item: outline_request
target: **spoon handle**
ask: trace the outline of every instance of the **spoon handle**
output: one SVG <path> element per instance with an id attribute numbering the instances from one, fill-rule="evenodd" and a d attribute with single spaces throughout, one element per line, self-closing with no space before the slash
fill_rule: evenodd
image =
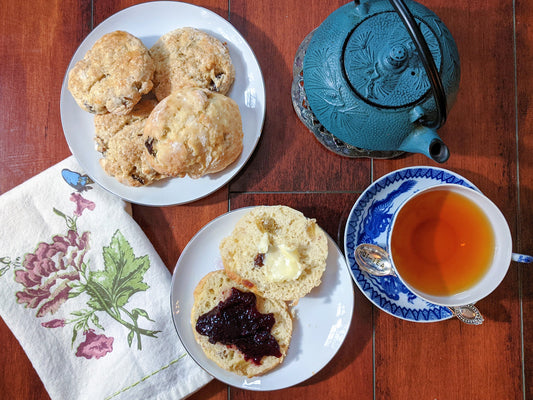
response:
<path id="1" fill-rule="evenodd" d="M 472 303 L 467 305 L 459 306 L 455 306 L 449 307 L 453 314 L 461 321 L 467 324 L 474 325 L 480 325 L 483 323 L 484 319 L 479 310 Z"/>

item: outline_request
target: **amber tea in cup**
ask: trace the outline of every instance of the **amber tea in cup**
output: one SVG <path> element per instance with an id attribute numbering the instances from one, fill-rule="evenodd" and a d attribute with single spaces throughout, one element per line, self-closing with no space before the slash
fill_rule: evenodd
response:
<path id="1" fill-rule="evenodd" d="M 492 202 L 479 192 L 457 185 L 442 185 L 420 191 L 403 204 L 395 215 L 389 240 L 389 251 L 397 275 L 413 292 L 431 302 L 444 305 L 457 305 L 473 303 L 494 290 L 506 274 L 510 262 L 512 245 L 509 228 L 502 214 Z"/>

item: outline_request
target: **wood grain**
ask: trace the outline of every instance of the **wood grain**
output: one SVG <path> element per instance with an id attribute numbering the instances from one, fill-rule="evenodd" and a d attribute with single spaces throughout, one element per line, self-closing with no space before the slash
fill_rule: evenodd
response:
<path id="1" fill-rule="evenodd" d="M 293 191 L 297 192 L 314 191 L 346 191 L 363 190 L 369 183 L 369 173 L 370 163 L 368 159 L 350 159 L 336 155 L 325 148 L 301 122 L 295 114 L 291 99 L 292 69 L 297 49 L 306 36 L 314 29 L 333 11 L 346 2 L 339 0 L 329 2 L 311 1 L 302 2 L 294 0 L 281 1 L 267 0 L 253 3 L 245 0 L 231 0 L 231 22 L 242 34 L 254 50 L 264 76 L 267 100 L 266 108 L 267 112 L 263 133 L 257 149 L 250 161 L 231 185 L 232 191 Z"/>
<path id="2" fill-rule="evenodd" d="M 492 295 L 477 303 L 486 320 L 481 327 L 468 327 L 453 319 L 442 323 L 423 326 L 399 320 L 380 313 L 376 320 L 376 398 L 402 399 L 414 395 L 420 398 L 480 398 L 487 399 L 520 398 L 522 394 L 521 365 L 520 316 L 519 286 L 517 266 L 512 264 L 504 281 Z M 467 2 L 449 7 L 438 1 L 426 1 L 426 5 L 437 13 L 449 28 L 457 43 L 461 60 L 461 84 L 457 100 L 444 127 L 440 129 L 441 136 L 450 148 L 451 157 L 443 167 L 459 173 L 471 181 L 500 207 L 507 219 L 514 237 L 516 237 L 517 181 L 514 68 L 512 46 L 502 43 L 513 43 L 513 13 L 512 2 Z M 400 160 L 374 162 L 376 178 L 394 169 L 419 164 L 439 166 L 419 155 L 408 155 Z M 471 385 L 457 382 L 476 382 Z"/>
<path id="3" fill-rule="evenodd" d="M 371 182 L 398 168 L 420 165 L 440 166 L 465 176 L 498 205 L 509 222 L 516 252 L 533 253 L 533 153 L 532 70 L 533 61 L 532 4 L 523 0 L 450 2 L 443 0 L 425 0 L 421 2 L 440 17 L 456 39 L 461 61 L 461 83 L 457 101 L 439 132 L 451 151 L 450 160 L 440 165 L 420 155 L 408 154 L 393 160 L 349 159 L 332 153 L 319 143 L 296 116 L 291 101 L 292 67 L 296 50 L 306 35 L 347 0 L 320 1 L 272 0 L 195 0 L 190 2 L 209 9 L 232 23 L 250 44 L 262 68 L 267 98 L 267 112 L 261 139 L 248 163 L 231 183 L 205 198 L 186 205 L 166 207 L 133 206 L 133 216 L 153 244 L 170 272 L 190 239 L 207 223 L 230 209 L 261 204 L 287 204 L 314 218 L 342 248 L 345 221 L 352 205 Z M 512 262 L 507 277 L 494 293 L 477 303 L 486 319 L 481 327 L 466 326 L 455 319 L 424 325 L 398 319 L 379 310 L 354 286 L 356 303 L 351 328 L 340 350 L 330 363 L 304 383 L 274 393 L 248 391 L 232 388 L 215 379 L 190 397 L 195 400 L 206 399 L 216 400 L 333 398 L 338 399 L 533 399 L 533 274 L 530 267 Z M 61 84 L 74 51 L 92 29 L 114 13 L 142 1 L 136 0 L 37 0 L 30 2 L 3 0 L 0 18 L 0 92 L 0 195 L 70 155 L 61 127 L 59 104 Z M 1 320 L 0 325 L 0 394 L 5 399 L 49 399 L 45 388 L 9 327 Z"/>
<path id="4" fill-rule="evenodd" d="M 2 14 L 0 18 L 0 46 L 2 57 L 0 64 L 0 111 L 0 194 L 7 191 L 70 155 L 61 126 L 59 110 L 59 94 L 65 72 L 70 59 L 78 44 L 90 31 L 90 9 L 88 1 L 67 0 L 61 1 L 16 2 L 8 1 L 2 3 Z M 0 354 L 0 392 L 3 398 L 20 399 L 47 399 L 48 395 L 42 383 L 15 337 L 2 319 L 0 323 L 0 336 L 3 350 Z"/>
<path id="5" fill-rule="evenodd" d="M 530 71 L 533 64 L 533 50 L 531 44 L 533 40 L 533 32 L 531 28 L 531 21 L 533 17 L 533 5 L 526 1 L 517 1 L 515 6 L 516 12 L 516 43 L 517 93 L 516 128 L 518 139 L 517 151 L 519 164 L 517 185 L 518 189 L 518 199 L 515 220 L 516 225 L 515 246 L 515 251 L 529 254 L 533 253 L 533 203 L 533 159 L 531 155 L 533 151 L 533 111 L 531 107 L 532 101 L 533 76 Z M 520 284 L 519 300 L 521 301 L 523 330 L 522 343 L 524 350 L 523 357 L 524 383 L 524 397 L 528 399 L 533 397 L 533 272 L 530 265 L 517 265 Z"/>

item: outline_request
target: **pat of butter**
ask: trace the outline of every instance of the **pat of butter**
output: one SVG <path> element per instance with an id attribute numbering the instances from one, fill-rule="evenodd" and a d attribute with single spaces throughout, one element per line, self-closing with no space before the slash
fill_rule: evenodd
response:
<path id="1" fill-rule="evenodd" d="M 282 245 L 278 246 L 271 246 L 265 255 L 264 262 L 265 274 L 270 280 L 275 282 L 295 280 L 300 276 L 303 270 L 303 266 L 299 261 L 299 255 L 297 249 L 290 249 L 285 246 Z"/>
<path id="2" fill-rule="evenodd" d="M 269 248 L 270 243 L 269 238 L 269 236 L 267 232 L 264 232 L 258 244 L 258 252 L 261 253 L 266 254 Z"/>

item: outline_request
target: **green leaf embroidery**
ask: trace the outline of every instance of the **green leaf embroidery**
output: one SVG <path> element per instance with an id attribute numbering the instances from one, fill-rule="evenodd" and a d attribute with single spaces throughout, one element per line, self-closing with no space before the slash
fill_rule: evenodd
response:
<path id="1" fill-rule="evenodd" d="M 91 317 L 91 321 L 94 325 L 100 329 L 105 331 L 104 327 L 100 324 L 99 319 L 97 315 L 93 313 Z"/>
<path id="2" fill-rule="evenodd" d="M 138 349 L 142 349 L 141 342 L 141 335 L 156 337 L 158 331 L 143 329 L 138 326 L 138 318 L 141 316 L 153 322 L 145 310 L 135 308 L 130 312 L 125 307 L 132 295 L 138 292 L 145 291 L 150 287 L 143 281 L 144 275 L 150 266 L 148 255 L 136 258 L 131 246 L 118 229 L 113 236 L 109 246 L 103 248 L 104 270 L 98 271 L 92 271 L 88 273 L 85 289 L 91 299 L 87 303 L 93 310 L 105 312 L 130 330 L 127 338 L 129 346 L 137 336 Z M 124 320 L 125 316 L 129 317 L 131 322 Z"/>
<path id="3" fill-rule="evenodd" d="M 55 284 L 56 279 L 61 281 L 51 293 L 51 300 L 43 304 L 35 316 L 40 317 L 49 312 L 53 313 L 64 301 L 84 295 L 88 296 L 87 309 L 70 312 L 70 319 L 57 319 L 41 324 L 47 328 L 58 328 L 72 323 L 72 347 L 81 333 L 85 334 L 96 329 L 104 330 L 97 313 L 104 312 L 128 329 L 127 341 L 130 348 L 136 338 L 138 350 L 142 350 L 141 337 L 146 336 L 156 338 L 159 331 L 139 327 L 139 319 L 154 322 L 145 309 L 135 308 L 130 311 L 126 307 L 131 297 L 136 293 L 148 290 L 149 286 L 144 280 L 144 275 L 150 267 L 148 254 L 137 258 L 131 246 L 119 230 L 115 231 L 108 246 L 102 249 L 104 265 L 103 270 L 91 270 L 83 257 L 88 248 L 88 231 L 78 235 L 77 226 L 77 218 L 83 209 L 71 217 L 53 207 L 53 213 L 64 219 L 69 230 L 66 235 L 56 235 L 51 243 L 39 243 L 55 250 L 56 240 L 62 245 L 67 244 L 69 252 L 60 256 L 59 261 L 51 258 L 51 263 L 54 268 L 53 274 L 42 274 L 38 287 L 47 287 Z M 22 264 L 21 258 L 0 257 L 0 276 L 13 267 L 24 272 L 28 268 Z M 63 271 L 60 265 L 74 265 L 75 270 Z M 22 293 L 30 299 L 35 296 L 27 288 Z M 78 208 L 83 198 L 75 198 Z M 91 358 L 94 354 L 89 354 L 75 355 Z M 107 349 L 101 355 L 113 350 Z M 77 254 L 78 259 L 72 258 Z M 58 264 L 63 261 L 67 264 Z"/>
<path id="4" fill-rule="evenodd" d="M 71 346 L 73 346 L 75 341 L 76 340 L 78 331 L 77 331 L 76 327 L 73 327 L 73 333 L 71 342 Z"/>
<path id="5" fill-rule="evenodd" d="M 132 314 L 137 320 L 138 316 L 141 316 L 152 322 L 156 322 L 150 318 L 147 312 L 143 309 L 140 309 L 136 308 L 132 310 Z"/>
<path id="6" fill-rule="evenodd" d="M 77 218 L 68 216 L 66 214 L 59 210 L 54 207 L 53 212 L 64 219 L 68 229 L 70 230 L 77 231 L 77 225 L 76 227 Z"/>
<path id="7" fill-rule="evenodd" d="M 76 209 L 71 217 L 57 208 L 53 208 L 54 213 L 65 221 L 68 233 L 54 235 L 51 242 L 40 242 L 31 257 L 20 258 L 0 257 L 0 277 L 13 268 L 17 274 L 15 280 L 23 285 L 24 289 L 17 293 L 18 302 L 34 308 L 40 304 L 36 317 L 52 314 L 67 300 L 85 295 L 87 308 L 71 312 L 69 318 L 58 318 L 42 323 L 43 327 L 51 329 L 63 327 L 70 323 L 72 327 L 72 338 L 71 345 L 74 346 L 80 332 L 86 337 L 84 342 L 79 345 L 75 356 L 89 359 L 94 357 L 99 358 L 112 351 L 113 338 L 94 333 L 94 328 L 104 331 L 98 313 L 103 312 L 126 328 L 128 344 L 130 348 L 136 339 L 138 349 L 142 350 L 141 337 L 146 336 L 157 338 L 158 331 L 139 327 L 139 320 L 154 322 L 149 316 L 147 311 L 139 308 L 129 311 L 127 305 L 133 295 L 149 289 L 149 285 L 144 281 L 144 276 L 150 265 L 149 256 L 136 257 L 131 246 L 119 230 L 115 232 L 108 246 L 102 249 L 104 265 L 103 270 L 91 270 L 84 257 L 89 248 L 89 240 L 90 232 L 78 232 L 77 221 L 85 209 L 94 210 L 95 203 L 86 199 L 79 193 L 71 193 L 70 200 L 76 203 Z M 45 269 L 35 272 L 32 263 L 34 259 L 41 260 L 44 256 L 48 263 Z M 97 343 L 97 346 L 88 346 Z"/>
<path id="8" fill-rule="evenodd" d="M 105 267 L 104 271 L 95 271 L 90 273 L 89 279 L 97 282 L 106 293 L 112 296 L 111 300 L 115 305 L 120 307 L 125 305 L 133 294 L 140 291 L 145 291 L 150 287 L 143 280 L 145 272 L 150 268 L 148 256 L 136 258 L 131 247 L 120 231 L 116 231 L 109 246 L 103 248 L 103 254 Z"/>
<path id="9" fill-rule="evenodd" d="M 135 334 L 134 330 L 131 330 L 129 333 L 127 338 L 129 347 L 131 347 L 132 341 L 133 343 L 134 334 Z"/>

